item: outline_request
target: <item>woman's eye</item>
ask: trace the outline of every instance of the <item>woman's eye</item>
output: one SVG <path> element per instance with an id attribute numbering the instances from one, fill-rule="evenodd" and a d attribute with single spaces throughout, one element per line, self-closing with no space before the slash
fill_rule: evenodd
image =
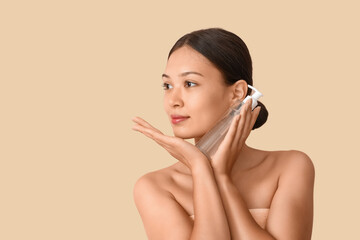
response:
<path id="1" fill-rule="evenodd" d="M 196 83 L 191 82 L 187 81 L 186 82 L 185 86 L 188 87 L 192 87 L 196 85 Z"/>
<path id="2" fill-rule="evenodd" d="M 164 90 L 168 90 L 173 88 L 173 86 L 171 84 L 167 83 L 163 83 L 162 86 Z M 185 87 L 192 87 L 197 85 L 198 84 L 188 81 L 185 82 Z"/>
<path id="3" fill-rule="evenodd" d="M 171 85 L 167 83 L 163 83 L 162 86 L 164 90 L 168 90 L 169 89 L 173 87 Z"/>

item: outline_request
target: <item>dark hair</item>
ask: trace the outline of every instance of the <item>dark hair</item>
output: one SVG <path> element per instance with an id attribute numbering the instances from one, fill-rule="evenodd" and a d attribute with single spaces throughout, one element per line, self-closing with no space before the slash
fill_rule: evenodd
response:
<path id="1" fill-rule="evenodd" d="M 169 52 L 168 59 L 173 52 L 184 45 L 189 46 L 204 56 L 216 66 L 224 75 L 226 84 L 231 85 L 241 79 L 246 81 L 249 85 L 253 86 L 252 71 L 252 62 L 248 48 L 241 38 L 236 35 L 235 34 L 220 28 L 210 28 L 191 32 L 185 35 L 178 40 Z M 268 117 L 268 112 L 265 106 L 258 100 L 258 106 L 261 106 L 261 110 L 253 128 L 254 129 L 258 128 L 264 124 Z M 252 91 L 249 87 L 247 95 Z"/>

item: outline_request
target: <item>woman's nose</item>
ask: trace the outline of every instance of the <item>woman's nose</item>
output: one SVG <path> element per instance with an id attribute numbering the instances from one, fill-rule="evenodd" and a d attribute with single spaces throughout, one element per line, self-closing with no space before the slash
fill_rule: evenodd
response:
<path id="1" fill-rule="evenodd" d="M 182 96 L 181 89 L 177 89 L 175 88 L 173 89 L 172 90 L 171 95 L 169 99 L 169 103 L 171 107 L 182 107 L 184 104 Z"/>

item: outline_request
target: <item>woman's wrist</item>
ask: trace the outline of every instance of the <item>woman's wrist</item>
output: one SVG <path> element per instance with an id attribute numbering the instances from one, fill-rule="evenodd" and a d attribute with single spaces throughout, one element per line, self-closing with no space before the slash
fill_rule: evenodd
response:
<path id="1" fill-rule="evenodd" d="M 192 173 L 192 174 L 196 174 L 200 172 L 211 170 L 212 172 L 212 168 L 209 160 L 205 157 L 203 158 L 198 158 L 193 160 L 191 164 L 190 169 Z"/>
<path id="2" fill-rule="evenodd" d="M 233 183 L 231 178 L 229 174 L 225 173 L 221 173 L 214 171 L 214 175 L 216 180 L 218 183 L 222 183 L 226 184 Z"/>

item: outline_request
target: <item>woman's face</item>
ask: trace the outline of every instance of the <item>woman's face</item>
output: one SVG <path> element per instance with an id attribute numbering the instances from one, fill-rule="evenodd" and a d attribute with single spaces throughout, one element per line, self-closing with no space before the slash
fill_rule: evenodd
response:
<path id="1" fill-rule="evenodd" d="M 164 107 L 172 126 L 173 130 L 175 136 L 186 139 L 192 138 L 199 139 L 222 117 L 231 105 L 232 93 L 231 95 L 232 88 L 225 83 L 222 73 L 205 57 L 189 46 L 183 46 L 173 52 L 168 60 L 163 78 L 164 86 Z"/>

